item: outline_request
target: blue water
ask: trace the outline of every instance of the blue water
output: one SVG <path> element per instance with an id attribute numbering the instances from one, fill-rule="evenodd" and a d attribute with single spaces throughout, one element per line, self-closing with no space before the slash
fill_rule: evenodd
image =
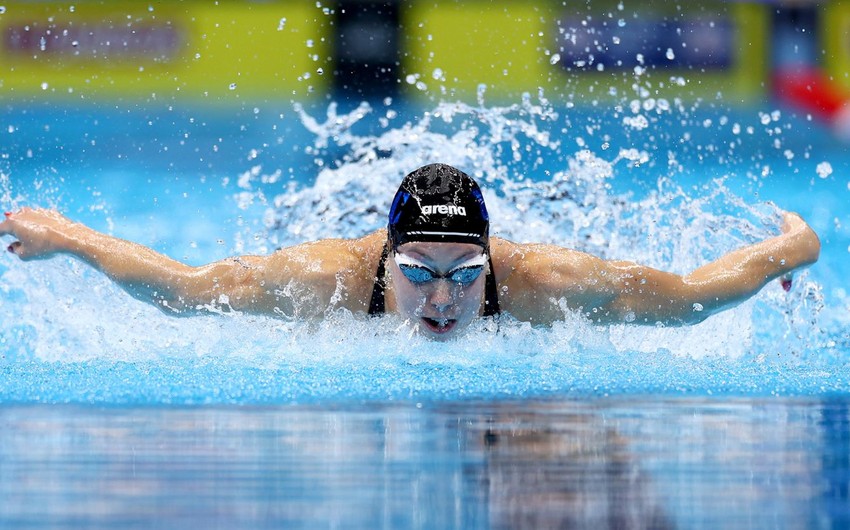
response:
<path id="1" fill-rule="evenodd" d="M 790 294 L 771 284 L 751 301 L 692 328 L 593 327 L 570 313 L 550 330 L 505 321 L 496 334 L 484 324 L 453 344 L 423 341 L 390 316 L 382 324 L 342 313 L 312 324 L 238 315 L 175 319 L 132 299 L 97 273 L 69 258 L 23 264 L 4 252 L 0 266 L 0 528 L 179 528 L 191 523 L 213 528 L 333 527 L 516 528 L 574 525 L 591 528 L 841 528 L 850 525 L 850 413 L 850 303 L 846 293 L 850 242 L 850 155 L 821 125 L 783 110 L 703 105 L 649 113 L 646 129 L 623 123 L 631 110 L 556 108 L 531 100 L 508 107 L 445 105 L 425 109 L 380 102 L 361 108 L 269 106 L 223 109 L 116 106 L 113 110 L 8 104 L 0 117 L 0 200 L 6 210 L 29 204 L 56 206 L 71 218 L 195 264 L 325 236 L 355 236 L 381 226 L 394 183 L 410 168 L 438 159 L 464 167 L 482 180 L 497 234 L 518 240 L 543 240 L 683 273 L 733 248 L 777 233 L 775 205 L 801 213 L 822 237 L 821 262 L 798 276 Z"/>

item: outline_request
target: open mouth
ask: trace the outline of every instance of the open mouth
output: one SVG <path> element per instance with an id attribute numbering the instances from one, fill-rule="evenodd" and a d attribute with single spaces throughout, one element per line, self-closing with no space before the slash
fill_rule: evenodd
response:
<path id="1" fill-rule="evenodd" d="M 422 317 L 422 320 L 427 328 L 431 331 L 438 334 L 446 333 L 452 330 L 455 326 L 457 322 L 455 319 L 435 319 L 427 317 Z"/>

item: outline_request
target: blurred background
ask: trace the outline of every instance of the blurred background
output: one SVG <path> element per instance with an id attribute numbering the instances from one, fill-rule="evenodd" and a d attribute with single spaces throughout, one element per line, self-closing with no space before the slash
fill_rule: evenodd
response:
<path id="1" fill-rule="evenodd" d="M 524 92 L 542 90 L 546 97 L 556 103 L 601 104 L 647 90 L 652 97 L 716 100 L 744 105 L 773 100 L 842 130 L 842 109 L 850 94 L 849 3 L 841 1 L 705 2 L 642 2 L 623 0 L 596 0 L 587 2 L 442 0 L 383 2 L 366 0 L 220 1 L 80 1 L 75 2 L 15 1 L 0 6 L 0 91 L 4 101 L 131 104 L 192 102 L 221 106 L 332 100 L 343 104 L 400 97 L 412 100 L 474 100 L 485 89 L 489 101 L 515 101 Z"/>

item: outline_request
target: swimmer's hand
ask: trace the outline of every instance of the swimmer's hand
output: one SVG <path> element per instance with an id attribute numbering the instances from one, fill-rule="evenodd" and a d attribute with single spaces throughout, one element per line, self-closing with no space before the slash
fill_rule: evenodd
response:
<path id="1" fill-rule="evenodd" d="M 23 260 L 43 259 L 67 250 L 67 244 L 72 237 L 75 229 L 81 225 L 72 222 L 55 210 L 24 208 L 17 212 L 6 212 L 0 226 L 0 236 L 10 235 L 18 239 L 7 246 L 7 250 Z"/>
<path id="2" fill-rule="evenodd" d="M 781 227 L 782 237 L 787 238 L 790 246 L 794 248 L 799 257 L 798 262 L 793 264 L 794 269 L 812 264 L 819 258 L 820 248 L 820 242 L 818 237 L 812 229 L 798 214 L 791 212 L 785 212 L 783 216 L 783 223 Z M 793 278 L 793 271 L 788 271 L 779 278 L 782 287 L 786 292 L 791 290 Z"/>

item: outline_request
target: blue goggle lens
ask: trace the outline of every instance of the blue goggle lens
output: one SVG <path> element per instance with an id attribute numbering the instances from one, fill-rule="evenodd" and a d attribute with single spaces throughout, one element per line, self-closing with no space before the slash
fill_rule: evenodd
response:
<path id="1" fill-rule="evenodd" d="M 399 267 L 404 276 L 413 283 L 417 284 L 426 283 L 433 280 L 435 278 L 433 272 L 425 268 L 417 266 L 411 265 L 400 264 Z"/>
<path id="2" fill-rule="evenodd" d="M 449 277 L 449 279 L 453 282 L 466 285 L 470 284 L 476 280 L 484 269 L 483 265 L 480 266 L 466 267 L 453 271 Z"/>

